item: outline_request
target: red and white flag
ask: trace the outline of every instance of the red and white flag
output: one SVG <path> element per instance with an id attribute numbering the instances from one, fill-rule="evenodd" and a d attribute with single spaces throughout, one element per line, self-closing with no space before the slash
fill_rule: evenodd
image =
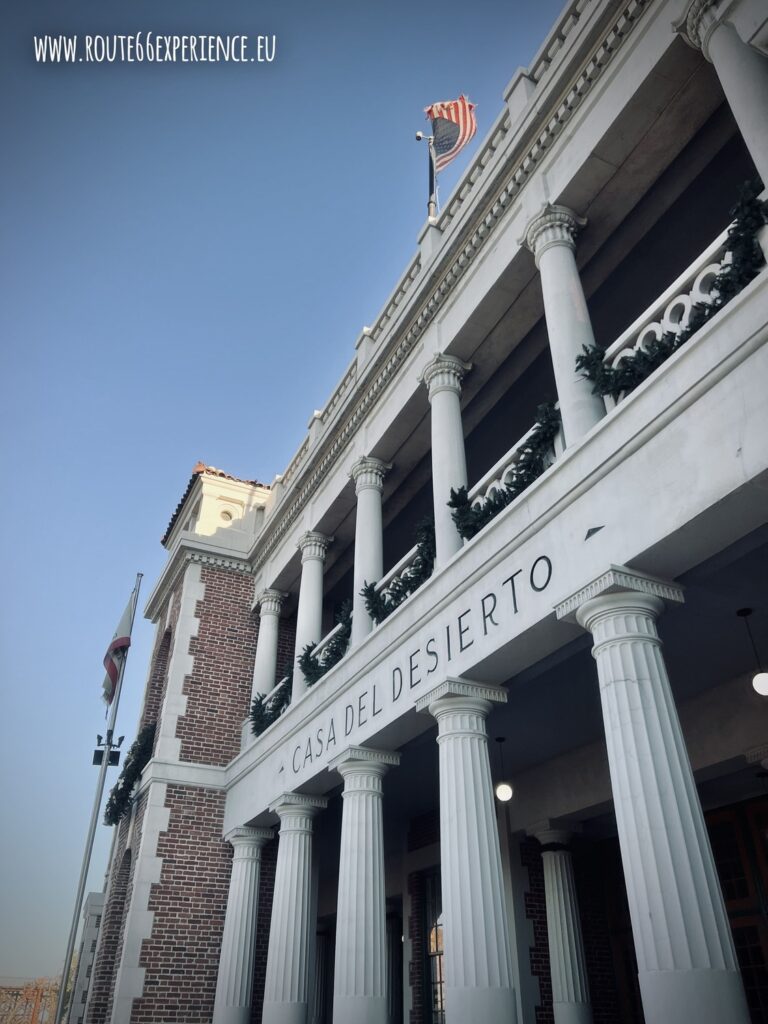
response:
<path id="1" fill-rule="evenodd" d="M 437 173 L 453 160 L 476 133 L 477 126 L 474 112 L 477 107 L 462 94 L 458 100 L 433 103 L 425 109 L 426 117 L 432 122 L 433 144 L 435 159 L 434 169 Z"/>
<path id="2" fill-rule="evenodd" d="M 116 691 L 122 665 L 125 660 L 131 641 L 131 632 L 137 595 L 136 590 L 134 590 L 119 623 L 112 640 L 107 649 L 103 662 L 106 672 L 103 687 L 103 695 L 106 703 L 111 704 Z"/>

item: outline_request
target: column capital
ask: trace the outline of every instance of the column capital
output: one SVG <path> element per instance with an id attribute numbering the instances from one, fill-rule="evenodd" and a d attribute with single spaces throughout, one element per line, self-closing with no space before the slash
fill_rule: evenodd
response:
<path id="1" fill-rule="evenodd" d="M 314 531 L 307 531 L 299 537 L 297 544 L 298 549 L 301 551 L 301 558 L 302 564 L 309 560 L 315 559 L 324 562 L 328 547 L 332 542 L 334 538 Z"/>
<path id="2" fill-rule="evenodd" d="M 232 845 L 235 857 L 242 857 L 255 854 L 259 855 L 263 846 L 275 838 L 274 830 L 270 828 L 260 828 L 244 826 L 232 828 L 223 838 Z"/>
<path id="3" fill-rule="evenodd" d="M 358 746 L 350 746 L 333 758 L 328 764 L 328 769 L 338 771 L 346 779 L 349 774 L 366 774 L 383 776 L 390 766 L 399 766 L 401 755 L 397 752 L 384 751 Z"/>
<path id="4" fill-rule="evenodd" d="M 587 221 L 565 206 L 551 204 L 547 204 L 527 225 L 522 243 L 533 253 L 537 268 L 543 253 L 552 246 L 561 245 L 575 251 L 575 238 L 579 231 L 586 225 Z"/>
<path id="5" fill-rule="evenodd" d="M 286 818 L 292 815 L 301 815 L 311 818 L 327 807 L 328 800 L 324 797 L 293 792 L 284 792 L 269 804 L 269 810 L 277 814 L 283 823 Z"/>
<path id="6" fill-rule="evenodd" d="M 687 44 L 695 49 L 699 49 L 707 60 L 711 62 L 709 51 L 709 42 L 712 34 L 719 25 L 723 23 L 724 17 L 723 4 L 718 0 L 692 0 L 685 12 L 679 20 L 673 24 L 674 29 L 679 33 Z"/>
<path id="7" fill-rule="evenodd" d="M 472 367 L 470 363 L 465 362 L 459 358 L 438 352 L 424 368 L 418 378 L 427 388 L 430 402 L 439 391 L 450 391 L 460 396 L 463 378 Z"/>
<path id="8" fill-rule="evenodd" d="M 608 570 L 558 604 L 554 608 L 557 618 L 569 621 L 577 621 L 586 628 L 584 606 L 596 598 L 611 595 L 623 595 L 626 601 L 632 594 L 636 599 L 642 596 L 656 600 L 655 606 L 660 612 L 663 607 L 662 600 L 680 603 L 684 602 L 683 589 L 680 585 L 622 566 L 610 565 Z"/>
<path id="9" fill-rule="evenodd" d="M 256 601 L 259 605 L 259 612 L 260 616 L 269 615 L 280 615 L 284 603 L 289 595 L 285 592 L 270 588 L 266 588 L 257 595 Z"/>
<path id="10" fill-rule="evenodd" d="M 468 710 L 481 713 L 485 717 L 490 710 L 493 703 L 506 703 L 508 698 L 506 689 L 490 684 L 479 683 L 456 677 L 448 677 L 418 699 L 415 706 L 418 711 L 426 711 L 437 718 L 446 713 Z"/>
<path id="11" fill-rule="evenodd" d="M 355 491 L 358 496 L 363 489 L 373 489 L 381 493 L 383 489 L 383 483 L 386 473 L 392 468 L 392 464 L 373 457 L 363 456 L 352 465 L 349 475 L 355 482 Z"/>
<path id="12" fill-rule="evenodd" d="M 571 829 L 553 827 L 551 823 L 544 822 L 527 829 L 527 834 L 537 839 L 542 848 L 542 853 L 562 850 L 566 851 L 570 849 L 570 843 L 574 833 Z"/>

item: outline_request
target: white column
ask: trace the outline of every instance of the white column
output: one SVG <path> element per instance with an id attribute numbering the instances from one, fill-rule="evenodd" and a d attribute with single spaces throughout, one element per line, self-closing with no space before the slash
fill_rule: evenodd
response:
<path id="1" fill-rule="evenodd" d="M 428 710 L 438 721 L 440 796 L 440 827 L 446 1018 L 447 1024 L 490 1022 L 514 1024 L 517 1016 L 511 966 L 510 945 L 497 825 L 487 743 L 486 719 L 493 702 L 507 702 L 506 689 L 449 678 L 418 700 L 417 710 Z"/>
<path id="2" fill-rule="evenodd" d="M 353 585 L 353 612 L 351 645 L 355 647 L 371 630 L 373 625 L 360 592 L 365 584 L 377 582 L 383 574 L 383 546 L 382 497 L 384 476 L 392 466 L 376 458 L 362 457 L 353 464 L 350 475 L 354 481 L 357 500 Z"/>
<path id="3" fill-rule="evenodd" d="M 315 922 L 310 920 L 312 843 L 313 817 L 328 804 L 325 798 L 285 792 L 270 809 L 280 817 L 279 842 L 268 951 L 262 1024 L 307 1024 L 308 1015 L 310 940 L 314 934 Z"/>
<path id="4" fill-rule="evenodd" d="M 274 832 L 270 829 L 242 827 L 231 831 L 226 837 L 234 849 L 225 921 L 220 953 L 219 968 L 212 1024 L 250 1024 L 251 1013 L 261 854 L 263 846 L 274 838 Z"/>
<path id="5" fill-rule="evenodd" d="M 678 586 L 620 567 L 613 567 L 556 609 L 561 618 L 575 610 L 577 621 L 593 635 L 614 803 L 638 966 L 640 988 L 646 1024 L 674 1024 L 683 1020 L 701 1024 L 747 1024 L 749 1018 L 726 913 L 701 808 L 656 629 L 656 619 L 663 607 L 662 598 L 682 602 L 682 592 Z"/>
<path id="6" fill-rule="evenodd" d="M 595 340 L 575 258 L 575 235 L 587 222 L 566 207 L 548 204 L 527 226 L 524 242 L 534 255 L 540 274 L 549 343 L 566 445 L 573 445 L 596 424 L 606 412 L 602 398 L 592 393 L 592 384 L 576 370 L 576 359 L 584 346 L 593 346 Z"/>
<path id="7" fill-rule="evenodd" d="M 436 564 L 442 567 L 462 546 L 462 540 L 453 522 L 448 504 L 451 488 L 467 487 L 467 472 L 460 404 L 461 383 L 470 365 L 450 355 L 438 354 L 424 369 L 420 378 L 427 388 L 431 409 L 431 429 L 433 497 L 436 539 Z"/>
<path id="8" fill-rule="evenodd" d="M 338 891 L 333 1016 L 333 1024 L 388 1024 L 386 944 L 386 915 L 382 810 L 382 780 L 389 766 L 399 764 L 400 754 L 351 746 L 333 759 L 328 767 L 339 772 L 344 779 L 342 823 Z"/>
<path id="9" fill-rule="evenodd" d="M 323 573 L 326 554 L 332 539 L 314 531 L 308 531 L 299 538 L 298 547 L 301 552 L 302 569 L 297 614 L 294 671 L 292 693 L 292 701 L 305 694 L 308 686 L 299 666 L 299 658 L 307 645 L 319 642 L 322 637 L 323 586 Z"/>
<path id="10" fill-rule="evenodd" d="M 691 45 L 701 50 L 705 58 L 713 64 L 734 117 L 764 185 L 768 187 L 768 89 L 768 59 L 741 39 L 733 25 L 724 20 L 722 11 L 727 5 L 715 0 L 695 0 L 688 8 L 686 14 L 676 27 L 684 31 L 684 36 Z"/>
<path id="11" fill-rule="evenodd" d="M 257 598 L 260 608 L 260 618 L 254 669 L 251 700 L 253 700 L 257 693 L 267 694 L 274 688 L 276 681 L 280 614 L 284 601 L 288 595 L 280 591 L 268 588 L 262 591 Z"/>
<path id="12" fill-rule="evenodd" d="M 592 1015 L 585 962 L 582 934 L 571 855 L 568 845 L 571 836 L 567 831 L 543 827 L 529 830 L 541 842 L 542 852 L 554 1018 L 556 1024 L 592 1024 Z"/>

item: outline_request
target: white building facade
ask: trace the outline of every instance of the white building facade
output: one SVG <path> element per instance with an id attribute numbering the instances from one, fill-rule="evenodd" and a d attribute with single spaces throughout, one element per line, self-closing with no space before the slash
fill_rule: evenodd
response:
<path id="1" fill-rule="evenodd" d="M 152 753 L 117 836 L 88 1023 L 417 1024 L 623 1022 L 768 1022 L 768 700 L 751 685 L 768 637 L 768 237 L 757 198 L 731 212 L 745 180 L 768 181 L 768 10 L 761 1 L 576 0 L 568 5 L 530 66 L 512 78 L 501 112 L 444 211 L 421 231 L 418 250 L 377 320 L 359 334 L 353 361 L 286 470 L 268 486 L 198 466 L 164 536 L 169 561 L 147 604 L 157 632 L 141 726 L 153 730 Z M 588 380 L 576 357 L 598 345 Z M 511 783 L 512 799 L 497 800 L 499 782 Z"/>

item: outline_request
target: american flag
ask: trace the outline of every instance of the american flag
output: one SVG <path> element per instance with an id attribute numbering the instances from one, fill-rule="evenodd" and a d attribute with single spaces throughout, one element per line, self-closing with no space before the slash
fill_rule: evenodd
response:
<path id="1" fill-rule="evenodd" d="M 425 109 L 426 118 L 432 121 L 433 145 L 435 156 L 435 171 L 438 172 L 453 160 L 475 134 L 477 126 L 474 111 L 476 105 L 472 103 L 462 94 L 458 100 L 433 103 Z"/>

